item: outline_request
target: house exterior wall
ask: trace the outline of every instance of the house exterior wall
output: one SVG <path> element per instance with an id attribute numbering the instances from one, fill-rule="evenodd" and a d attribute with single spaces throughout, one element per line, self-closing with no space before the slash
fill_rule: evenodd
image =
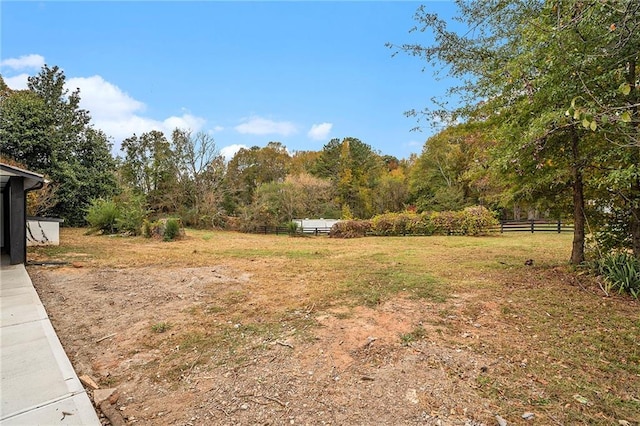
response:
<path id="1" fill-rule="evenodd" d="M 10 263 L 13 265 L 26 262 L 26 229 L 25 225 L 26 211 L 26 197 L 24 189 L 24 178 L 12 177 L 9 181 L 9 212 L 5 212 L 5 221 L 9 215 L 9 232 L 8 236 L 11 249 L 9 253 Z"/>

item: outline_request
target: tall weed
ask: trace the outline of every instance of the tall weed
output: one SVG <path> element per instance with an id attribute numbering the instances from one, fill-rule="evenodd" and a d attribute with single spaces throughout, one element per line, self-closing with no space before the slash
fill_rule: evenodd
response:
<path id="1" fill-rule="evenodd" d="M 627 293 L 638 299 L 640 296 L 640 260 L 627 252 L 618 251 L 605 254 L 597 260 L 596 265 L 597 272 L 604 277 L 606 284 L 604 290 L 608 293 L 615 290 L 619 293 Z"/>

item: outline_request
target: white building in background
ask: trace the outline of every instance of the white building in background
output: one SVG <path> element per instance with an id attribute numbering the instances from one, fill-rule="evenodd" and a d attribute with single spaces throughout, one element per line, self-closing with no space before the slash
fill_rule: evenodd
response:
<path id="1" fill-rule="evenodd" d="M 326 219 L 322 218 L 318 219 L 310 219 L 307 218 L 303 219 L 295 219 L 292 221 L 298 224 L 298 229 L 304 233 L 328 233 L 334 224 L 340 221 L 339 219 Z"/>

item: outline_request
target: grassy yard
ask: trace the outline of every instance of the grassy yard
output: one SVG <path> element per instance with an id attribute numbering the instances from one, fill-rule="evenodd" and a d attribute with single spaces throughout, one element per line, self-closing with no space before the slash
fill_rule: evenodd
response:
<path id="1" fill-rule="evenodd" d="M 228 289 L 213 302 L 184 308 L 181 318 L 154 322 L 150 332 L 159 336 L 172 329 L 167 346 L 176 345 L 207 353 L 226 345 L 230 356 L 217 358 L 218 363 L 241 362 L 254 356 L 260 346 L 245 345 L 233 335 L 236 331 L 218 326 L 224 322 L 242 322 L 241 335 L 274 340 L 281 334 L 281 324 L 288 321 L 297 346 L 309 341 L 318 323 L 314 316 L 333 315 L 345 321 L 358 315 L 358 309 L 380 310 L 393 301 L 404 300 L 417 310 L 411 317 L 411 328 L 397 336 L 397 344 L 421 354 L 429 344 L 493 360 L 465 380 L 471 392 L 491 402 L 492 410 L 518 424 L 524 411 L 537 413 L 541 424 L 616 424 L 621 420 L 634 424 L 640 421 L 640 304 L 627 297 L 604 297 L 594 276 L 568 267 L 572 235 L 513 233 L 486 237 L 373 237 L 345 240 L 324 238 L 253 235 L 226 232 L 187 230 L 186 238 L 171 243 L 136 237 L 87 236 L 82 229 L 62 229 L 62 246 L 30 249 L 31 262 L 64 261 L 86 269 L 107 270 L 196 268 L 222 265 L 250 276 L 244 285 Z M 162 368 L 174 368 L 175 378 L 191 364 L 174 353 Z M 457 380 L 460 372 L 451 367 L 446 373 Z M 155 339 L 149 345 L 161 344 Z"/>

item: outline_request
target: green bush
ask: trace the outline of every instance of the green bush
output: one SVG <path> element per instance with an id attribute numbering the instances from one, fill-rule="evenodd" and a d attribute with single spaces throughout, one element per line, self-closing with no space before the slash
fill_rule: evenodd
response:
<path id="1" fill-rule="evenodd" d="M 419 214 L 415 214 L 411 216 L 407 224 L 407 228 L 408 234 L 413 235 L 433 235 L 435 229 L 433 224 L 431 223 L 430 218 L 431 212 L 424 212 Z"/>
<path id="2" fill-rule="evenodd" d="M 463 234 L 473 236 L 482 235 L 487 234 L 493 230 L 495 230 L 499 223 L 494 214 L 486 208 L 482 206 L 466 207 L 462 212 L 461 221 L 461 230 Z"/>
<path id="3" fill-rule="evenodd" d="M 119 215 L 116 221 L 118 230 L 118 232 L 127 233 L 133 235 L 139 235 L 142 229 L 145 220 L 149 212 L 147 210 L 145 206 L 145 198 L 141 195 L 127 194 L 117 200 L 119 208 Z"/>
<path id="4" fill-rule="evenodd" d="M 335 223 L 332 227 L 329 233 L 329 237 L 334 238 L 353 238 L 364 237 L 371 229 L 371 225 L 370 221 L 356 220 L 347 220 Z"/>
<path id="5" fill-rule="evenodd" d="M 464 235 L 475 236 L 487 234 L 496 228 L 499 224 L 493 213 L 484 207 L 479 206 L 465 208 L 463 211 L 453 211 L 435 212 L 431 214 L 429 220 L 433 228 L 434 234 L 449 235 Z"/>
<path id="6" fill-rule="evenodd" d="M 117 224 L 120 213 L 118 207 L 114 201 L 102 199 L 94 199 L 87 209 L 85 218 L 89 225 L 92 231 L 99 231 L 111 234 L 116 233 L 118 229 Z"/>
<path id="7" fill-rule="evenodd" d="M 467 208 L 461 211 L 427 212 L 417 214 L 412 212 L 394 213 L 388 213 L 376 216 L 370 220 L 371 227 L 370 234 L 379 236 L 402 235 L 469 235 L 474 236 L 486 234 L 497 228 L 499 224 L 492 212 L 481 206 Z"/>
<path id="8" fill-rule="evenodd" d="M 636 299 L 640 298 L 640 260 L 636 258 L 630 253 L 622 251 L 615 251 L 604 254 L 601 258 L 597 260 L 595 265 L 597 273 L 603 276 L 606 282 L 605 291 L 608 293 L 613 290 L 619 293 L 629 293 Z"/>
<path id="9" fill-rule="evenodd" d="M 380 236 L 399 235 L 429 235 L 433 232 L 429 224 L 429 219 L 427 215 L 419 214 L 412 212 L 404 212 L 400 213 L 388 213 L 376 216 L 371 219 L 371 234 Z"/>
<path id="10" fill-rule="evenodd" d="M 175 239 L 179 236 L 180 232 L 180 224 L 178 220 L 173 218 L 171 218 L 166 221 L 163 237 L 163 241 L 171 241 Z"/>
<path id="11" fill-rule="evenodd" d="M 297 233 L 299 224 L 296 222 L 292 221 L 287 224 L 287 226 L 289 235 L 294 235 Z"/>
<path id="12" fill-rule="evenodd" d="M 144 219 L 142 224 L 141 231 L 142 236 L 146 238 L 151 238 L 154 224 L 149 221 L 148 219 Z"/>

